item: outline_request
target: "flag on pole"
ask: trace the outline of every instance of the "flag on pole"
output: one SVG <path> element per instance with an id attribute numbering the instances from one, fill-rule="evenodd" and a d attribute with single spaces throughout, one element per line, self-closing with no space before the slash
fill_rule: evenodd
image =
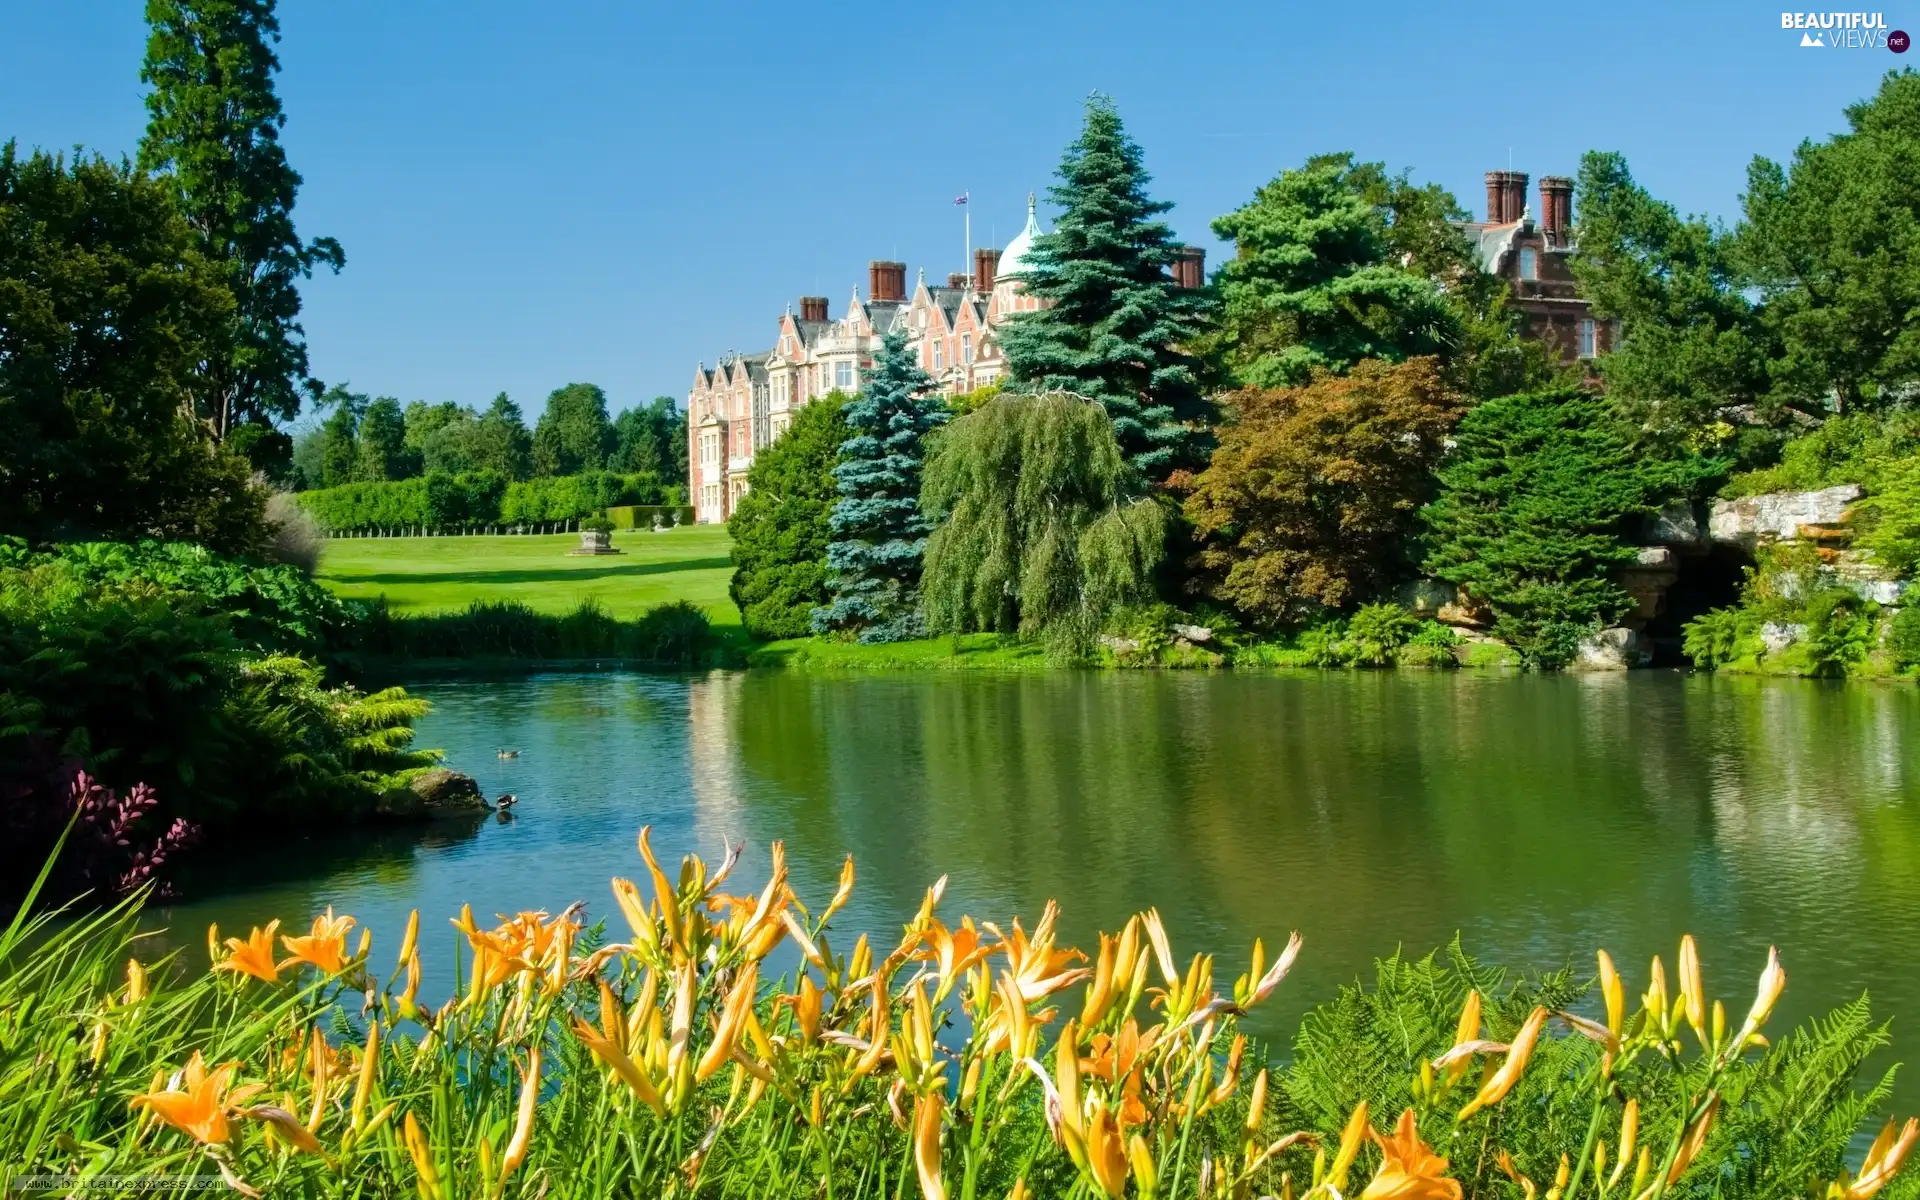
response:
<path id="1" fill-rule="evenodd" d="M 966 205 L 969 200 L 970 193 L 964 192 L 954 199 L 954 205 Z"/>

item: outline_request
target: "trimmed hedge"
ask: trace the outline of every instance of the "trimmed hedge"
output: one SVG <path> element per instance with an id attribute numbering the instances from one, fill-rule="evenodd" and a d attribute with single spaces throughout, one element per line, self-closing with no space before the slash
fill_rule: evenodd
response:
<path id="1" fill-rule="evenodd" d="M 652 473 L 622 475 L 607 471 L 510 483 L 494 472 L 484 470 L 459 474 L 435 472 L 423 477 L 397 481 L 353 484 L 297 493 L 294 498 L 329 534 L 468 530 L 478 526 L 542 524 L 577 520 L 613 506 L 653 505 L 679 499 L 677 486 L 664 488 Z"/>
<path id="2" fill-rule="evenodd" d="M 695 509 L 691 506 L 672 504 L 653 505 L 630 505 L 609 507 L 605 513 L 616 529 L 651 529 L 657 517 L 664 525 L 691 525 L 696 521 Z"/>
<path id="3" fill-rule="evenodd" d="M 613 506 L 656 504 L 664 498 L 660 480 L 652 473 L 621 475 L 610 472 L 586 472 L 579 475 L 541 478 L 508 484 L 498 519 L 508 524 L 575 519 L 594 514 Z"/>

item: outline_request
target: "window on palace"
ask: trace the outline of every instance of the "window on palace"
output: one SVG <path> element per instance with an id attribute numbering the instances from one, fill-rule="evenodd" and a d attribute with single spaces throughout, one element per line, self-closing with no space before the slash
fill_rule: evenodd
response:
<path id="1" fill-rule="evenodd" d="M 940 340 L 935 339 L 933 343 L 932 355 L 933 367 L 934 370 L 939 370 L 943 368 L 943 346 Z"/>
<path id="2" fill-rule="evenodd" d="M 1519 267 L 1521 280 L 1538 280 L 1537 252 L 1530 248 L 1523 248 L 1520 252 Z"/>
<path id="3" fill-rule="evenodd" d="M 971 364 L 973 360 L 973 350 L 971 334 L 963 334 L 961 339 L 962 359 L 963 364 Z"/>
<path id="4" fill-rule="evenodd" d="M 1579 357 L 1586 359 L 1596 357 L 1596 327 L 1593 319 L 1587 318 L 1580 321 L 1579 334 Z"/>
<path id="5" fill-rule="evenodd" d="M 834 364 L 835 386 L 844 389 L 851 389 L 853 385 L 853 364 L 849 361 L 839 361 Z"/>

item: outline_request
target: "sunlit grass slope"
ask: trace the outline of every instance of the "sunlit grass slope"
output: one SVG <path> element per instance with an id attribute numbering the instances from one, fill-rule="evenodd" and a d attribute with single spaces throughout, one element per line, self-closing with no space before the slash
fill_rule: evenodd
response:
<path id="1" fill-rule="evenodd" d="M 672 600 L 686 600 L 705 609 L 716 626 L 738 627 L 740 615 L 728 596 L 730 541 L 723 526 L 683 526 L 661 533 L 626 531 L 613 534 L 619 556 L 569 557 L 565 551 L 579 543 L 578 535 L 381 538 L 329 540 L 318 578 L 341 595 L 356 598 L 384 597 L 396 613 L 417 614 L 462 610 L 475 600 L 518 601 L 542 612 L 563 613 L 592 598 L 618 619 L 635 618 L 650 607 Z"/>

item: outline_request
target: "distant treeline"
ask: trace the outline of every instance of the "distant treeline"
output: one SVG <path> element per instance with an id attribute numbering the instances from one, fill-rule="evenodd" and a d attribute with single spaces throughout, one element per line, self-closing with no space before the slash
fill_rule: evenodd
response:
<path id="1" fill-rule="evenodd" d="M 296 492 L 424 479 L 437 475 L 462 478 L 484 472 L 509 483 L 603 472 L 656 477 L 662 485 L 686 483 L 686 425 L 672 398 L 664 397 L 609 418 L 605 393 L 593 384 L 570 384 L 554 391 L 532 432 L 527 429 L 520 408 L 503 393 L 479 412 L 451 402 L 433 404 L 415 401 L 404 406 L 394 397 L 375 398 L 335 386 L 320 400 L 327 419 L 295 438 L 284 469 L 268 471 Z"/>
<path id="2" fill-rule="evenodd" d="M 480 527 L 515 527 L 572 521 L 598 514 L 609 507 L 635 505 L 678 505 L 684 503 L 684 488 L 678 484 L 665 484 L 653 473 L 620 474 L 608 471 L 590 471 L 568 476 L 511 481 L 488 469 L 457 474 L 437 471 L 421 477 L 388 482 L 355 483 L 298 493 L 295 499 L 330 534 L 409 530 L 462 531 Z"/>

